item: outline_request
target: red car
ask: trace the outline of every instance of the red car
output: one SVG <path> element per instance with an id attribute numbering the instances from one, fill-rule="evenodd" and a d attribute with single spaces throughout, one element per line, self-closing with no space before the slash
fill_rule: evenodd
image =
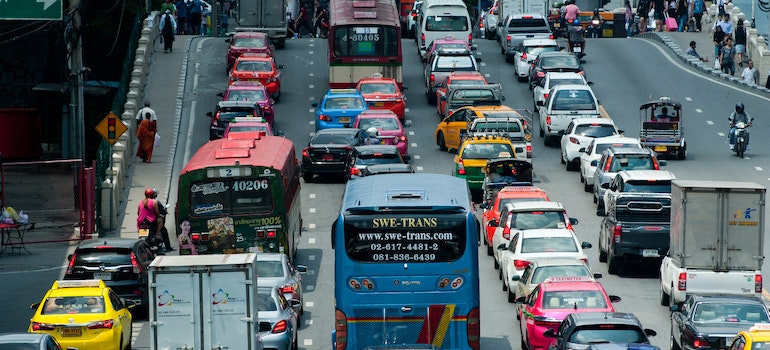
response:
<path id="1" fill-rule="evenodd" d="M 229 44 L 228 51 L 226 57 L 226 68 L 228 72 L 232 69 L 235 61 L 242 53 L 264 53 L 272 57 L 274 53 L 274 48 L 266 33 L 254 32 L 236 32 L 231 38 L 225 39 Z"/>
<path id="2" fill-rule="evenodd" d="M 482 203 L 480 207 L 483 209 L 482 218 L 482 227 L 484 227 L 484 241 L 488 247 L 488 255 L 492 255 L 493 251 L 493 238 L 496 227 L 488 225 L 492 221 L 500 221 L 501 210 L 507 203 L 529 201 L 549 201 L 548 196 L 544 190 L 534 186 L 506 186 L 499 191 L 492 202 L 486 203 Z"/>
<path id="3" fill-rule="evenodd" d="M 279 102 L 281 86 L 281 70 L 285 67 L 282 65 L 276 65 L 275 61 L 272 56 L 262 53 L 245 53 L 237 58 L 231 71 L 230 71 L 228 83 L 231 84 L 237 81 L 257 81 L 266 87 L 275 102 Z"/>
<path id="4" fill-rule="evenodd" d="M 227 138 L 231 133 L 252 132 L 263 132 L 265 136 L 270 135 L 270 136 L 274 135 L 270 124 L 266 122 L 262 121 L 255 121 L 258 120 L 262 120 L 263 119 L 252 117 L 237 117 L 228 124 L 223 134 L 223 138 Z"/>
<path id="5" fill-rule="evenodd" d="M 448 88 L 451 84 L 468 85 L 487 85 L 487 80 L 481 73 L 473 71 L 464 71 L 462 72 L 453 72 L 441 83 L 436 91 L 436 99 L 437 111 L 440 116 L 446 116 L 446 101 L 442 101 L 442 97 L 446 96 Z"/>
<path id="6" fill-rule="evenodd" d="M 403 124 L 405 116 L 405 104 L 406 98 L 395 79 L 391 78 L 384 78 L 379 73 L 370 78 L 362 78 L 357 84 L 356 89 L 361 93 L 368 105 L 368 109 L 384 109 L 389 110 L 396 114 Z"/>
<path id="7" fill-rule="evenodd" d="M 375 127 L 378 131 L 378 137 L 382 143 L 389 145 L 395 145 L 404 160 L 409 159 L 408 152 L 408 140 L 406 132 L 400 120 L 393 112 L 386 110 L 364 110 L 357 118 L 353 127 L 366 131 L 370 128 Z"/>
<path id="8" fill-rule="evenodd" d="M 574 313 L 595 312 L 615 312 L 612 303 L 620 301 L 620 297 L 608 295 L 600 283 L 595 281 L 592 277 L 582 276 L 580 277 L 552 277 L 541 283 L 526 297 L 521 297 L 515 301 L 520 304 L 519 320 L 523 346 L 530 350 L 546 350 L 555 339 L 542 335 L 546 330 L 551 329 L 556 330 L 567 315 Z"/>
<path id="9" fill-rule="evenodd" d="M 477 50 L 476 48 L 470 45 L 466 40 L 462 39 L 458 39 L 450 35 L 440 39 L 436 39 L 431 42 L 428 46 L 425 54 L 422 58 L 423 62 L 426 62 L 432 55 L 436 51 L 443 48 L 456 49 L 465 49 L 469 51 Z"/>
<path id="10" fill-rule="evenodd" d="M 274 108 L 273 110 L 274 101 L 267 90 L 267 88 L 257 81 L 237 81 L 230 84 L 224 94 L 220 94 L 223 98 L 223 100 L 234 101 L 256 101 L 259 105 L 262 111 L 262 115 L 271 126 L 274 121 Z"/>

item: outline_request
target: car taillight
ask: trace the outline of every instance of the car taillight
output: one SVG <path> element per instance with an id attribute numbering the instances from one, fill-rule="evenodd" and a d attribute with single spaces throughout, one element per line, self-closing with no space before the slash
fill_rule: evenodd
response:
<path id="1" fill-rule="evenodd" d="M 140 264 L 138 262 L 134 253 L 132 252 L 130 256 L 130 258 L 133 270 L 133 273 L 137 273 L 137 274 L 142 272 L 142 268 Z"/>
<path id="2" fill-rule="evenodd" d="M 309 148 L 304 148 L 302 151 L 302 156 L 307 158 L 311 157 L 309 155 Z"/>
<path id="3" fill-rule="evenodd" d="M 555 39 L 553 34 L 550 34 L 549 37 L 549 39 Z"/>
<path id="4" fill-rule="evenodd" d="M 608 157 L 607 161 L 606 162 L 604 167 L 604 171 L 607 172 L 610 170 L 611 162 L 612 164 L 612 159 Z"/>
<path id="5" fill-rule="evenodd" d="M 509 35 L 506 36 L 506 41 L 509 42 L 511 41 L 511 36 Z"/>
<path id="6" fill-rule="evenodd" d="M 271 332 L 272 334 L 282 333 L 286 331 L 288 327 L 286 320 L 281 320 L 277 322 L 276 322 Z"/>
<path id="7" fill-rule="evenodd" d="M 615 225 L 613 229 L 612 235 L 613 239 L 612 237 L 613 242 L 617 244 L 621 243 L 622 233 L 622 226 L 620 225 Z"/>
<path id="8" fill-rule="evenodd" d="M 502 237 L 507 240 L 510 240 L 510 228 L 508 227 L 504 227 L 502 233 Z"/>
<path id="9" fill-rule="evenodd" d="M 653 168 L 655 170 L 660 170 L 659 164 L 656 158 L 652 158 Z"/>
<path id="10" fill-rule="evenodd" d="M 457 164 L 457 170 L 458 174 L 463 175 L 467 174 L 466 173 L 464 167 L 464 165 L 462 159 L 460 159 Z"/>
<path id="11" fill-rule="evenodd" d="M 114 320 L 108 319 L 110 320 L 105 320 L 95 321 L 88 324 L 87 327 L 89 329 L 112 329 L 114 324 Z"/>
<path id="12" fill-rule="evenodd" d="M 484 28 L 483 19 L 484 18 L 480 18 L 479 21 L 479 28 L 482 29 Z"/>
<path id="13" fill-rule="evenodd" d="M 348 334 L 347 319 L 345 314 L 339 310 L 335 310 L 335 336 L 336 350 L 342 350 L 346 349 L 347 343 Z M 468 322 L 470 324 L 470 314 Z"/>
<path id="14" fill-rule="evenodd" d="M 467 336 L 469 345 L 471 349 L 476 350 L 480 350 L 480 325 L 479 308 L 474 308 L 469 311 L 467 316 L 466 327 Z"/>
<path id="15" fill-rule="evenodd" d="M 468 34 L 468 43 L 469 47 L 471 44 L 472 46 L 473 36 L 472 34 Z"/>
<path id="16" fill-rule="evenodd" d="M 360 176 L 361 174 L 361 169 L 354 167 L 352 169 L 351 167 L 350 174 L 352 176 Z"/>
<path id="17" fill-rule="evenodd" d="M 68 264 L 67 270 L 66 271 L 66 275 L 70 275 L 74 273 L 74 265 L 76 258 L 76 254 L 73 254 Z"/>
<path id="18" fill-rule="evenodd" d="M 220 113 L 221 112 L 217 112 L 215 116 L 212 119 L 211 123 L 213 126 L 217 126 L 218 124 Z"/>
<path id="19" fill-rule="evenodd" d="M 705 339 L 699 338 L 697 338 L 693 340 L 693 347 L 697 348 L 702 347 L 710 347 L 709 343 Z"/>
<path id="20" fill-rule="evenodd" d="M 405 135 L 400 135 L 398 139 L 402 142 L 407 142 L 407 139 Z"/>
<path id="21" fill-rule="evenodd" d="M 763 287 L 763 278 L 761 274 L 756 274 L 755 277 L 754 282 L 755 280 L 755 293 L 762 293 Z"/>
<path id="22" fill-rule="evenodd" d="M 281 288 L 281 293 L 294 293 L 294 287 L 291 285 L 286 285 L 282 287 Z"/>
<path id="23" fill-rule="evenodd" d="M 527 154 L 531 154 L 532 150 L 532 148 L 531 144 L 529 144 L 526 146 L 526 150 Z"/>
<path id="24" fill-rule="evenodd" d="M 530 263 L 529 261 L 525 260 L 520 260 L 516 259 L 518 260 L 514 260 L 514 266 L 516 270 L 522 270 L 526 268 Z"/>
<path id="25" fill-rule="evenodd" d="M 544 100 L 548 98 L 549 94 L 550 93 L 545 93 L 544 96 Z"/>
<path id="26" fill-rule="evenodd" d="M 679 291 L 686 291 L 687 277 L 687 276 L 686 272 L 681 272 L 679 275 L 678 279 L 678 283 L 677 287 Z"/>
<path id="27" fill-rule="evenodd" d="M 546 119 L 545 123 L 547 124 L 545 125 L 550 125 L 551 123 L 551 116 L 547 116 Z"/>
<path id="28" fill-rule="evenodd" d="M 425 34 L 423 34 L 425 33 L 421 34 L 421 46 L 425 46 L 426 44 Z"/>
<path id="29" fill-rule="evenodd" d="M 325 121 L 330 121 L 332 120 L 330 116 L 321 114 L 318 118 L 320 119 L 318 120 Z"/>
<path id="30" fill-rule="evenodd" d="M 522 53 L 521 58 L 521 60 L 526 61 L 527 59 L 527 55 L 526 53 Z"/>
<path id="31" fill-rule="evenodd" d="M 432 86 L 436 85 L 435 84 L 435 75 L 433 74 L 432 73 L 429 77 L 429 84 Z"/>
<path id="32" fill-rule="evenodd" d="M 580 143 L 578 139 L 574 137 L 570 137 L 569 140 L 571 143 L 579 145 Z"/>
<path id="33" fill-rule="evenodd" d="M 561 320 L 539 316 L 535 316 L 534 318 L 534 322 L 536 326 L 542 326 L 553 327 L 558 326 L 561 322 Z"/>
<path id="34" fill-rule="evenodd" d="M 47 330 L 52 330 L 56 329 L 56 326 L 51 324 L 47 324 L 43 323 L 33 322 L 32 325 L 32 330 L 34 331 Z"/>

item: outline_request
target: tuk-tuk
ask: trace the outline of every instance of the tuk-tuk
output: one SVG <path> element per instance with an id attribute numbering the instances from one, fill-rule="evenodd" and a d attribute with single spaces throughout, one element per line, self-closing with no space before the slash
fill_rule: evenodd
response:
<path id="1" fill-rule="evenodd" d="M 533 182 L 532 164 L 528 161 L 515 158 L 497 158 L 488 160 L 483 170 L 485 175 L 483 182 L 483 201 L 487 203 L 491 202 L 499 191 L 504 187 L 509 186 L 531 186 Z"/>
<path id="2" fill-rule="evenodd" d="M 657 100 L 653 100 L 643 104 L 640 107 L 640 118 L 642 126 L 640 133 L 640 141 L 642 146 L 651 149 L 660 155 L 668 155 L 673 158 L 684 160 L 687 154 L 686 149 L 687 147 L 684 136 L 684 130 L 682 120 L 682 111 L 681 104 L 673 100 L 669 97 L 661 97 Z"/>

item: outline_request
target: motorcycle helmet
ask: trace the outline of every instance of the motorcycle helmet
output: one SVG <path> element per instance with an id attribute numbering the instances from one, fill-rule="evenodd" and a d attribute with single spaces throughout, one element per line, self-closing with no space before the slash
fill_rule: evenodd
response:
<path id="1" fill-rule="evenodd" d="M 150 199 L 158 197 L 157 196 L 157 190 L 156 190 L 153 188 L 147 188 L 145 191 L 145 197 Z"/>
<path id="2" fill-rule="evenodd" d="M 376 127 L 371 127 L 366 130 L 370 137 L 377 137 L 378 135 L 378 131 Z"/>
<path id="3" fill-rule="evenodd" d="M 735 112 L 740 114 L 744 113 L 744 110 L 745 108 L 743 103 L 737 103 L 735 106 Z"/>
<path id="4" fill-rule="evenodd" d="M 578 26 L 580 25 L 580 21 L 577 19 L 576 18 L 573 22 L 573 25 Z"/>

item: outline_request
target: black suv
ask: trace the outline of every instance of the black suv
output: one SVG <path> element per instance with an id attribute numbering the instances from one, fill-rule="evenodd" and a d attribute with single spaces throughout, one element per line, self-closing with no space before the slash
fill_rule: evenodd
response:
<path id="1" fill-rule="evenodd" d="M 315 174 L 343 175 L 347 181 L 353 149 L 357 146 L 363 145 L 369 137 L 367 133 L 361 129 L 349 128 L 332 128 L 318 131 L 311 139 L 308 144 L 302 151 L 302 156 L 301 167 L 303 179 L 307 183 L 311 182 Z"/>
<path id="2" fill-rule="evenodd" d="M 351 156 L 351 160 L 347 174 L 349 180 L 358 178 L 363 176 L 362 173 L 367 166 L 377 164 L 401 164 L 405 163 L 396 146 L 390 145 L 364 145 L 355 147 Z"/>
<path id="3" fill-rule="evenodd" d="M 529 78 L 529 89 L 532 90 L 535 85 L 541 85 L 546 73 L 551 72 L 573 72 L 583 74 L 585 75 L 582 64 L 575 54 L 569 52 L 559 51 L 555 51 L 553 52 L 544 52 L 539 55 L 538 56 L 530 67 Z"/>
<path id="4" fill-rule="evenodd" d="M 252 117 L 264 119 L 263 113 L 257 101 L 221 101 L 217 103 L 215 112 L 208 112 L 206 115 L 212 118 L 210 128 L 210 140 L 214 140 L 222 138 L 225 130 L 230 122 L 231 122 L 237 117 Z"/>
<path id="5" fill-rule="evenodd" d="M 137 307 L 132 310 L 141 310 L 140 314 L 145 315 L 149 307 L 147 286 L 148 282 L 147 269 L 155 257 L 150 247 L 143 239 L 135 238 L 100 238 L 82 241 L 76 248 L 75 252 L 68 257 L 69 263 L 63 279 L 68 280 L 101 279 L 122 298 L 135 302 Z"/>
<path id="6" fill-rule="evenodd" d="M 567 316 L 556 330 L 550 329 L 544 332 L 544 336 L 557 339 L 549 346 L 549 350 L 586 349 L 593 343 L 637 343 L 650 344 L 648 337 L 658 334 L 653 330 L 644 328 L 636 316 L 630 313 L 610 312 L 589 312 L 585 313 L 574 313 Z"/>

